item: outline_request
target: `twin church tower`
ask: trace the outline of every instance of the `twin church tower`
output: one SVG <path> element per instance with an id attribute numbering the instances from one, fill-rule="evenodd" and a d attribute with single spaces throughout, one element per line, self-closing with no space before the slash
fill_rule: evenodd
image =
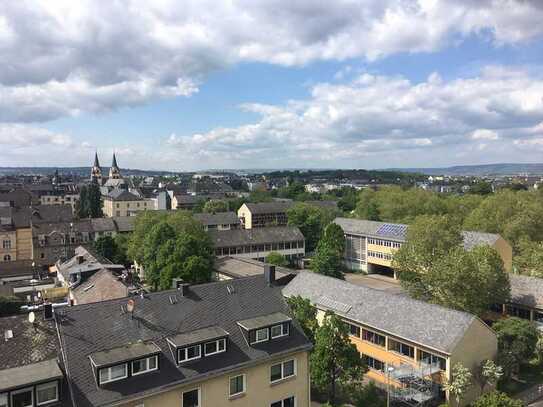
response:
<path id="1" fill-rule="evenodd" d="M 101 186 L 104 185 L 104 180 L 106 184 L 116 184 L 120 183 L 123 179 L 119 168 L 117 164 L 115 153 L 114 152 L 113 157 L 112 164 L 109 170 L 109 177 L 106 181 L 104 177 L 103 177 L 101 168 L 99 162 L 98 156 L 96 151 L 95 155 L 94 164 L 91 170 L 91 176 L 90 178 L 92 183 L 95 183 Z"/>

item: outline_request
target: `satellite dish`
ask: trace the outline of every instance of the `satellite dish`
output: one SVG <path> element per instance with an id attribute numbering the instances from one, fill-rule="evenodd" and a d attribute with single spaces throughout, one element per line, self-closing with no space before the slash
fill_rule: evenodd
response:
<path id="1" fill-rule="evenodd" d="M 127 311 L 131 313 L 134 311 L 135 305 L 135 301 L 133 299 L 129 299 L 127 303 Z"/>
<path id="2" fill-rule="evenodd" d="M 30 312 L 28 316 L 28 318 L 29 322 L 33 324 L 35 321 L 35 314 L 34 312 Z"/>

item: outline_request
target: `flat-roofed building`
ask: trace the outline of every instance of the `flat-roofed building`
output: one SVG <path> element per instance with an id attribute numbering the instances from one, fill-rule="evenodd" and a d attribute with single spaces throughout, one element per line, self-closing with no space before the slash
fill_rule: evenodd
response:
<path id="1" fill-rule="evenodd" d="M 116 405 L 153 407 L 252 406 L 310 407 L 309 372 L 309 352 L 312 346 L 297 322 L 292 319 L 290 311 L 281 293 L 282 286 L 270 276 L 267 280 L 262 276 L 192 286 L 181 285 L 176 289 L 132 297 L 133 312 L 127 311 L 127 299 L 88 304 L 67 308 L 58 320 L 58 328 L 66 362 L 66 370 L 76 406 L 83 407 Z"/>
<path id="2" fill-rule="evenodd" d="M 385 385 L 390 377 L 390 382 L 394 387 L 393 396 L 396 400 L 405 402 L 438 400 L 444 397 L 449 399 L 442 386 L 445 380 L 450 380 L 452 367 L 459 363 L 473 371 L 486 359 L 494 360 L 497 354 L 497 336 L 483 321 L 471 314 L 412 299 L 407 296 L 355 285 L 344 281 L 310 272 L 301 271 L 283 290 L 283 295 L 287 297 L 300 296 L 309 300 L 318 310 L 318 318 L 321 323 L 326 311 L 332 311 L 343 319 L 349 326 L 351 340 L 365 359 L 370 368 L 365 376 Z M 468 404 L 480 395 L 480 388 L 474 384 L 466 394 L 462 405 Z M 451 397 L 450 404 L 455 404 Z"/>
<path id="3" fill-rule="evenodd" d="M 277 278 L 282 278 L 288 276 L 294 276 L 297 272 L 297 270 L 272 265 L 256 260 L 247 258 L 226 256 L 218 259 L 215 261 L 213 266 L 215 275 L 214 278 L 219 281 L 263 275 L 268 270 L 273 269 Z"/>
<path id="4" fill-rule="evenodd" d="M 200 222 L 203 226 L 205 231 L 214 230 L 223 230 L 240 229 L 240 221 L 235 212 L 217 212 L 215 213 L 200 213 L 194 214 L 194 218 Z"/>
<path id="5" fill-rule="evenodd" d="M 285 226 L 281 227 L 272 227 L 252 229 L 215 230 L 209 232 L 211 238 L 215 249 L 215 255 L 220 258 L 224 256 L 241 257 L 256 259 L 262 261 L 272 252 L 277 252 L 281 254 L 290 261 L 294 261 L 305 256 L 305 239 L 299 228 L 290 226 Z"/>
<path id="6" fill-rule="evenodd" d="M 343 229 L 346 241 L 344 257 L 344 263 L 347 268 L 354 271 L 363 271 L 369 273 L 378 273 L 396 276 L 392 268 L 393 255 L 402 245 L 406 240 L 408 225 L 347 218 L 337 218 L 333 221 Z M 511 271 L 512 265 L 512 248 L 500 235 L 488 233 L 468 231 L 463 231 L 464 245 L 466 251 L 480 245 L 487 245 L 493 247 L 501 257 L 507 272 Z"/>

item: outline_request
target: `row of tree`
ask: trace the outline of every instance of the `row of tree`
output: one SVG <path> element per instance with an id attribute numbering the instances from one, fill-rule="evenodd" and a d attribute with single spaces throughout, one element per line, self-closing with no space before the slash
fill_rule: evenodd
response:
<path id="1" fill-rule="evenodd" d="M 501 234 L 514 247 L 514 264 L 519 272 L 535 275 L 543 276 L 543 257 L 542 253 L 543 243 L 543 192 L 539 190 L 530 191 L 505 189 L 492 194 L 482 195 L 476 194 L 454 195 L 441 194 L 414 188 L 404 189 L 392 186 L 383 188 L 377 191 L 366 189 L 361 192 L 353 216 L 364 219 L 411 224 L 421 215 L 446 215 L 462 229 Z"/>

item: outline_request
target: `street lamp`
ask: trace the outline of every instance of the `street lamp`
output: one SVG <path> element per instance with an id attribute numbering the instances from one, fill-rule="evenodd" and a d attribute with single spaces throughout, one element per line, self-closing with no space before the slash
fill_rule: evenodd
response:
<path id="1" fill-rule="evenodd" d="M 394 371 L 394 367 L 390 366 L 388 366 L 387 369 L 387 407 L 390 407 L 390 374 Z"/>

